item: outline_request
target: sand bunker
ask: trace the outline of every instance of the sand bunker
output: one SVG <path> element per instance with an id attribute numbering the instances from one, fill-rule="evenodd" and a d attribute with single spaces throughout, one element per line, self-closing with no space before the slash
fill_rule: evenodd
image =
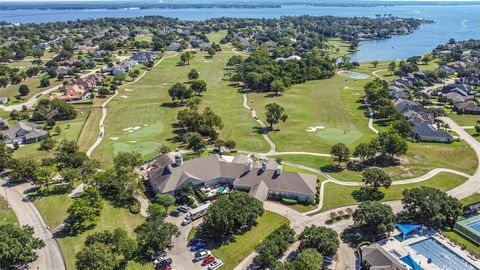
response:
<path id="1" fill-rule="evenodd" d="M 133 141 L 135 140 L 131 141 L 128 142 L 132 143 L 136 143 L 138 141 Z"/>
<path id="2" fill-rule="evenodd" d="M 313 126 L 315 127 L 310 127 L 305 131 L 310 132 L 317 132 L 315 131 L 323 129 L 326 127 L 320 126 Z"/>
<path id="3" fill-rule="evenodd" d="M 133 92 L 133 90 L 129 89 L 125 89 L 126 92 Z"/>
<path id="4" fill-rule="evenodd" d="M 129 98 L 127 97 L 129 96 L 122 95 L 121 97 L 125 99 Z"/>
<path id="5" fill-rule="evenodd" d="M 145 124 L 144 127 L 148 127 L 148 124 Z"/>
<path id="6" fill-rule="evenodd" d="M 115 140 L 114 141 L 119 139 L 119 137 L 110 137 L 111 140 Z"/>
<path id="7" fill-rule="evenodd" d="M 128 128 L 123 129 L 123 131 L 128 131 L 132 129 L 132 127 L 128 127 Z"/>
<path id="8" fill-rule="evenodd" d="M 141 128 L 140 126 L 137 126 L 133 128 L 133 130 L 137 130 Z"/>

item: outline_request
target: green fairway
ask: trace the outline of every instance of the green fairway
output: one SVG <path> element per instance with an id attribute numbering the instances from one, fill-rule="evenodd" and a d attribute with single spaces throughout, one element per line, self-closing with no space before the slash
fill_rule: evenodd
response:
<path id="1" fill-rule="evenodd" d="M 382 169 L 389 174 L 393 180 L 400 180 L 414 178 L 425 174 L 431 170 L 437 168 L 446 168 L 453 169 L 470 174 L 474 173 L 477 167 L 478 162 L 475 153 L 467 143 L 463 142 L 456 142 L 452 144 L 424 143 L 409 143 L 409 149 L 406 155 L 399 158 L 400 164 L 396 166 L 387 167 Z M 275 158 L 279 157 L 285 161 L 321 170 L 340 180 L 347 181 L 361 181 L 361 171 L 353 171 L 346 169 L 339 172 L 331 170 L 331 165 L 334 164 L 331 158 L 314 156 L 300 155 L 283 155 L 271 157 Z M 456 160 L 462 162 L 451 162 L 451 160 Z"/>
<path id="2" fill-rule="evenodd" d="M 92 233 L 107 230 L 113 230 L 116 228 L 121 228 L 133 234 L 133 230 L 145 220 L 141 215 L 134 215 L 129 212 L 128 209 L 116 207 L 107 201 L 104 201 L 104 207 L 99 221 L 94 229 L 83 233 L 77 236 L 69 236 L 56 238 L 68 269 L 75 269 L 75 255 L 83 248 L 86 237 Z M 34 200 L 35 205 L 41 214 L 47 225 L 52 229 L 61 224 L 68 215 L 66 211 L 72 200 L 64 194 L 60 195 L 51 195 Z M 128 269 L 151 269 L 153 265 L 142 265 L 133 262 L 129 264 Z"/>
<path id="3" fill-rule="evenodd" d="M 7 224 L 16 224 L 17 222 L 16 217 L 14 213 L 10 208 L 8 204 L 5 199 L 1 196 L 0 197 L 0 225 Z"/>
<path id="4" fill-rule="evenodd" d="M 137 83 L 120 88 L 119 94 L 108 106 L 108 113 L 105 123 L 106 130 L 102 144 L 93 152 L 93 157 L 99 159 L 105 165 L 111 165 L 112 157 L 120 151 L 135 151 L 141 154 L 145 158 L 150 158 L 156 154 L 158 146 L 166 144 L 175 148 L 179 146 L 174 140 L 174 130 L 172 126 L 176 121 L 176 116 L 181 107 L 172 107 L 168 105 L 171 101 L 167 91 L 175 82 L 183 82 L 187 80 L 187 73 L 193 68 L 200 72 L 200 79 L 206 80 L 208 89 L 204 96 L 202 106 L 209 106 L 223 118 L 224 127 L 221 132 L 221 138 L 235 140 L 239 149 L 246 149 L 254 151 L 267 151 L 268 145 L 255 131 L 256 124 L 247 111 L 243 107 L 243 98 L 234 87 L 229 86 L 229 82 L 223 79 L 225 65 L 228 58 L 234 54 L 225 48 L 224 52 L 217 53 L 212 60 L 205 58 L 206 53 L 197 53 L 190 65 L 178 66 L 179 56 L 175 55 L 166 59 L 155 68 L 150 71 Z"/>
<path id="5" fill-rule="evenodd" d="M 223 270 L 229 270 L 233 269 L 246 257 L 252 252 L 253 252 L 256 246 L 260 243 L 273 231 L 284 223 L 289 223 L 288 219 L 282 216 L 272 212 L 266 211 L 265 214 L 257 219 L 257 225 L 247 232 L 241 235 L 236 235 L 233 241 L 227 244 L 211 250 L 214 255 L 222 260 L 224 264 L 221 268 Z"/>
<path id="6" fill-rule="evenodd" d="M 386 194 L 383 201 L 399 200 L 403 198 L 402 191 L 409 188 L 424 186 L 434 187 L 444 191 L 449 190 L 461 184 L 467 180 L 465 177 L 447 173 L 441 173 L 430 179 L 419 183 L 404 185 L 394 185 L 387 189 L 379 189 Z M 352 196 L 352 192 L 358 189 L 358 187 L 344 186 L 332 183 L 325 184 L 324 197 L 324 205 L 320 212 L 322 212 L 344 206 L 359 204 Z"/>

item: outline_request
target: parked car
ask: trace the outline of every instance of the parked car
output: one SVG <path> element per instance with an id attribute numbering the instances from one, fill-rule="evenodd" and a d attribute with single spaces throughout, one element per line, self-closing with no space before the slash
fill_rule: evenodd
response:
<path id="1" fill-rule="evenodd" d="M 334 260 L 332 256 L 324 256 L 323 259 L 324 264 L 328 265 L 332 264 Z"/>
<path id="2" fill-rule="evenodd" d="M 207 247 L 205 243 L 200 242 L 198 243 L 197 243 L 191 246 L 190 250 L 196 252 L 196 251 L 200 251 L 201 249 L 205 249 Z"/>
<path id="3" fill-rule="evenodd" d="M 204 241 L 202 239 L 198 238 L 194 238 L 190 240 L 189 241 L 187 244 L 189 246 L 191 246 L 198 242 L 200 242 L 204 243 Z"/>
<path id="4" fill-rule="evenodd" d="M 172 268 L 171 264 L 164 266 L 157 266 L 156 269 L 161 270 L 173 270 L 173 266 Z"/>
<path id="5" fill-rule="evenodd" d="M 210 256 L 211 255 L 211 251 L 207 250 L 202 250 L 204 251 L 199 251 L 195 253 L 194 258 L 194 262 L 197 262 L 202 260 Z"/>
<path id="6" fill-rule="evenodd" d="M 170 212 L 170 215 L 173 217 L 178 217 L 182 214 L 177 210 L 173 210 L 175 211 Z"/>
<path id="7" fill-rule="evenodd" d="M 187 213 L 190 209 L 190 207 L 186 206 L 181 206 L 177 208 L 177 211 L 179 211 L 183 213 Z"/>
<path id="8" fill-rule="evenodd" d="M 220 259 L 216 259 L 214 262 L 210 263 L 207 269 L 209 270 L 213 270 L 221 266 L 222 264 L 223 266 L 223 262 Z"/>
<path id="9" fill-rule="evenodd" d="M 208 265 L 216 260 L 215 256 L 211 255 L 210 256 L 204 259 L 203 260 L 201 265 L 204 266 Z"/>
<path id="10" fill-rule="evenodd" d="M 188 225 L 188 224 L 192 223 L 192 219 L 188 216 L 186 216 L 182 222 L 181 225 L 184 226 Z"/>
<path id="11" fill-rule="evenodd" d="M 162 252 L 158 252 L 154 254 L 151 258 L 152 260 L 159 259 L 165 259 L 166 257 L 166 253 Z"/>
<path id="12" fill-rule="evenodd" d="M 154 260 L 154 264 L 160 266 L 160 267 L 164 267 L 171 264 L 172 263 L 172 259 L 170 258 L 164 258 L 162 259 L 158 259 Z"/>

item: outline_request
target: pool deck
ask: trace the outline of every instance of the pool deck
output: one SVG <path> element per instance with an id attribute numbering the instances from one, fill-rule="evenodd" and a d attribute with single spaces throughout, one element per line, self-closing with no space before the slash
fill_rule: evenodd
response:
<path id="1" fill-rule="evenodd" d="M 429 230 L 425 229 L 421 235 L 415 235 L 404 240 L 400 241 L 395 238 L 401 237 L 401 233 L 397 230 L 391 235 L 394 235 L 383 242 L 379 243 L 385 250 L 389 252 L 393 255 L 397 254 L 401 256 L 398 258 L 403 257 L 409 255 L 418 263 L 419 263 L 424 270 L 436 270 L 441 269 L 433 265 L 428 263 L 428 259 L 411 248 L 410 245 L 425 240 L 429 238 L 433 238 L 442 244 L 448 249 L 479 269 L 480 269 L 480 261 L 473 258 L 466 250 L 462 250 L 459 246 L 455 245 L 447 239 L 433 230 Z"/>

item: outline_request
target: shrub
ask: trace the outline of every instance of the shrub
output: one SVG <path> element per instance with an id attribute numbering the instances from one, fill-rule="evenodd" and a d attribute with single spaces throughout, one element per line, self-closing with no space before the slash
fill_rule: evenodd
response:
<path id="1" fill-rule="evenodd" d="M 139 214 L 141 209 L 140 204 L 138 201 L 134 200 L 129 206 L 129 211 L 133 214 Z"/>
<path id="2" fill-rule="evenodd" d="M 207 197 L 201 189 L 197 188 L 195 188 L 194 191 L 198 199 L 202 202 L 203 202 L 207 201 Z"/>
<path id="3" fill-rule="evenodd" d="M 282 203 L 290 205 L 293 205 L 298 203 L 298 201 L 294 199 L 282 198 Z"/>

